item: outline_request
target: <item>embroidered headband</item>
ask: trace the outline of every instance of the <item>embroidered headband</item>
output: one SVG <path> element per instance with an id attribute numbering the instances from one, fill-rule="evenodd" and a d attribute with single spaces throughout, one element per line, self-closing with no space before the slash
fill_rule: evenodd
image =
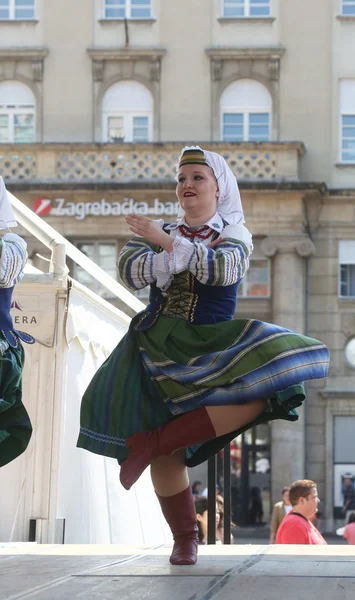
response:
<path id="1" fill-rule="evenodd" d="M 184 150 L 181 156 L 179 163 L 179 168 L 185 165 L 190 164 L 199 164 L 203 165 L 208 166 L 205 156 L 203 151 L 198 149 L 193 148 Z"/>

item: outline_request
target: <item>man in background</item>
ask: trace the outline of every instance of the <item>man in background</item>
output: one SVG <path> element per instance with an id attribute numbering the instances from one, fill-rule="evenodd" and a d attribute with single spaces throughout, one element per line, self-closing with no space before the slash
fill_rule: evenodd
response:
<path id="1" fill-rule="evenodd" d="M 311 480 L 298 480 L 291 485 L 289 491 L 289 499 L 292 506 L 292 510 L 288 514 L 283 520 L 277 532 L 276 539 L 276 544 L 296 544 L 319 545 L 326 545 L 326 541 L 313 524 L 311 520 L 317 512 L 318 505 L 320 501 L 318 495 L 316 483 Z"/>

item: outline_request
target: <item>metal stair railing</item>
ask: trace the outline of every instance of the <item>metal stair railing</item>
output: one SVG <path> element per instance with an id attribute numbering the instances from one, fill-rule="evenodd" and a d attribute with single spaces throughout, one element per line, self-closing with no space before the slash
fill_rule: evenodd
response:
<path id="1" fill-rule="evenodd" d="M 66 261 L 66 255 L 86 271 L 102 285 L 110 291 L 115 296 L 119 298 L 130 308 L 138 312 L 144 309 L 145 305 L 137 298 L 117 281 L 109 275 L 53 228 L 26 206 L 17 198 L 12 193 L 8 192 L 15 216 L 19 223 L 46 246 L 50 249 L 52 254 L 51 258 L 50 271 L 54 276 L 59 277 L 67 274 Z"/>

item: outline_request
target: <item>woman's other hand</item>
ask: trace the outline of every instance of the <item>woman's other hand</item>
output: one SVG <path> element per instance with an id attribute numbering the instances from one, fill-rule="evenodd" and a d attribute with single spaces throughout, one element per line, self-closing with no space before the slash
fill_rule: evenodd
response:
<path id="1" fill-rule="evenodd" d="M 221 242 L 223 238 L 220 236 L 215 240 L 210 242 L 207 246 L 208 247 L 212 249 L 213 249 Z"/>

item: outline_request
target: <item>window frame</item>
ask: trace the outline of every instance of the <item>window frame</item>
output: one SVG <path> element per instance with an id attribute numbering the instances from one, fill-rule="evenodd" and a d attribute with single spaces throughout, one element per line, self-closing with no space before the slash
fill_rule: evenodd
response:
<path id="1" fill-rule="evenodd" d="M 241 299 L 255 300 L 259 300 L 261 299 L 265 300 L 270 299 L 272 295 L 271 284 L 271 260 L 265 256 L 256 257 L 251 256 L 250 260 L 250 264 L 249 268 L 242 279 L 241 283 L 238 289 L 238 301 Z M 268 295 L 248 295 L 247 290 L 248 292 L 248 276 L 249 272 L 252 267 L 253 260 L 258 261 L 262 260 L 267 262 L 268 268 L 268 279 L 267 283 L 268 289 Z M 241 288 L 243 291 L 243 293 L 240 293 Z M 245 290 L 243 289 L 245 285 Z"/>
<path id="2" fill-rule="evenodd" d="M 227 143 L 240 142 L 238 143 L 247 142 L 267 142 L 271 141 L 271 112 L 266 112 L 264 108 L 257 110 L 258 109 L 244 110 L 239 109 L 228 109 L 228 112 L 221 110 L 221 141 Z M 228 140 L 224 139 L 224 119 L 225 115 L 231 115 L 234 114 L 239 114 L 243 115 L 243 140 Z M 263 115 L 267 114 L 268 118 L 268 139 L 250 139 L 250 115 L 259 115 L 263 114 Z"/>
<path id="3" fill-rule="evenodd" d="M 251 15 L 251 8 L 252 7 L 251 0 L 243 0 L 238 4 L 242 4 L 244 11 L 244 15 L 240 16 L 241 15 L 229 16 L 225 15 L 226 2 L 229 0 L 221 0 L 221 13 L 223 19 L 269 19 L 272 15 L 272 0 L 268 0 L 267 4 L 265 3 L 260 3 L 267 5 L 269 9 L 269 13 L 266 15 Z M 238 2 L 235 0 L 235 5 Z"/>
<path id="4" fill-rule="evenodd" d="M 355 256 L 352 262 L 346 261 L 347 262 L 341 261 L 340 250 L 341 242 L 349 242 L 355 245 L 355 240 L 339 240 L 338 251 L 338 298 L 342 300 L 350 300 L 355 301 L 355 295 L 342 295 L 342 280 L 341 275 L 342 267 L 349 266 L 353 266 L 355 270 Z"/>
<path id="5" fill-rule="evenodd" d="M 79 251 L 82 244 L 92 245 L 96 248 L 98 248 L 100 244 L 110 245 L 114 246 L 116 254 L 115 262 L 116 268 L 116 275 L 115 280 L 118 281 L 117 263 L 118 253 L 118 247 L 117 240 L 111 238 L 105 239 L 106 238 L 92 239 L 85 238 L 81 239 L 74 239 L 72 243 Z M 91 290 L 94 293 L 98 295 L 106 300 L 110 300 L 115 297 L 112 293 L 99 282 L 94 278 L 93 278 L 95 285 L 95 289 Z M 87 284 L 83 283 L 78 276 L 79 269 L 86 271 L 74 262 L 73 265 L 73 278 L 77 280 L 81 285 L 87 286 Z M 96 251 L 94 262 L 101 268 L 109 275 L 101 265 L 98 259 L 100 254 Z M 99 293 L 102 287 L 104 292 L 103 294 Z"/>
<path id="6" fill-rule="evenodd" d="M 350 159 L 345 159 L 343 156 L 344 152 L 347 151 L 343 148 L 343 144 L 345 139 L 343 136 L 343 118 L 347 116 L 350 116 L 355 117 L 355 109 L 353 114 L 347 111 L 341 111 L 340 118 L 340 123 L 339 130 L 340 140 L 339 145 L 340 155 L 339 159 L 340 163 L 346 165 L 346 164 L 350 164 L 350 165 L 355 163 L 355 147 L 353 151 L 354 155 L 354 158 Z M 355 134 L 355 124 L 354 126 L 354 134 Z M 355 135 L 354 135 L 354 139 L 355 139 Z"/>
<path id="7" fill-rule="evenodd" d="M 355 0 L 341 0 L 341 5 L 340 12 L 341 16 L 346 18 L 348 17 L 353 18 L 351 17 L 355 17 Z M 350 14 L 346 14 L 343 9 L 347 6 L 349 6 L 353 7 L 353 12 Z"/>
<path id="8" fill-rule="evenodd" d="M 8 138 L 7 142 L 3 142 L 1 143 L 16 144 L 25 144 L 36 143 L 36 109 L 34 105 L 13 105 L 10 109 L 9 105 L 0 105 L 0 116 L 4 114 L 8 116 L 9 120 L 8 133 Z M 16 141 L 14 133 L 15 133 L 15 116 L 20 115 L 29 115 L 33 116 L 33 139 L 30 141 Z"/>
<path id="9" fill-rule="evenodd" d="M 132 16 L 132 0 L 124 0 L 125 2 L 124 6 L 125 12 L 125 16 L 121 17 L 117 17 L 107 16 L 107 9 L 110 8 L 110 5 L 107 5 L 107 0 L 103 0 L 103 20 L 123 20 L 127 19 L 136 21 L 149 20 L 153 19 L 152 9 L 153 11 L 153 0 L 145 0 L 147 6 L 149 5 L 150 12 L 150 16 L 136 17 Z M 117 6 L 118 9 L 118 3 Z"/>
<path id="10" fill-rule="evenodd" d="M 102 137 L 103 143 L 107 143 L 111 144 L 116 142 L 110 142 L 108 138 L 109 126 L 109 119 L 112 117 L 123 117 L 124 121 L 123 127 L 124 133 L 124 139 L 122 143 L 151 143 L 153 140 L 153 121 L 151 111 L 131 111 L 119 110 L 115 111 L 111 110 L 104 110 L 102 115 L 103 119 L 102 128 Z M 148 117 L 148 140 L 144 142 L 142 141 L 136 141 L 133 139 L 134 121 L 136 117 Z"/>
<path id="11" fill-rule="evenodd" d="M 8 18 L 0 16 L 0 21 L 27 21 L 36 20 L 36 0 L 32 0 L 33 4 L 29 7 L 24 5 L 16 6 L 16 0 L 7 0 L 8 4 L 9 16 Z M 26 17 L 22 16 L 20 17 L 16 17 L 16 10 L 20 9 L 24 10 L 28 9 L 28 10 L 32 9 L 34 14 L 30 17 Z M 7 7 L 0 6 L 0 10 L 5 10 Z"/>

